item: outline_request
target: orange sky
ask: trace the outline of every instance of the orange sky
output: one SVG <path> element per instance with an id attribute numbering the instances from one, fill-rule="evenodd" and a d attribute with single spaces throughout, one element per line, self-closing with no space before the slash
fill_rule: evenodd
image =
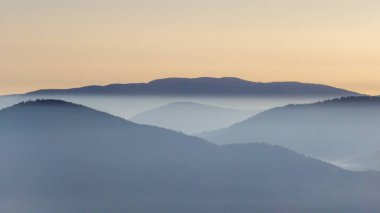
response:
<path id="1" fill-rule="evenodd" d="M 380 1 L 376 0 L 232 0 L 67 0 L 0 0 L 0 94 L 18 93 L 43 88 L 61 88 L 97 84 L 143 82 L 162 77 L 234 76 L 254 81 L 296 81 L 322 83 L 370 94 L 380 94 Z"/>

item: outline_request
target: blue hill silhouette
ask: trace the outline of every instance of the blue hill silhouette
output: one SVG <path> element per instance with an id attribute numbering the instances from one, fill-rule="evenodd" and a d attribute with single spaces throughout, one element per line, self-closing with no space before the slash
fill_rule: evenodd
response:
<path id="1" fill-rule="evenodd" d="M 243 120 L 253 115 L 258 113 L 258 111 L 250 110 L 238 110 L 218 107 L 190 102 L 175 102 L 140 113 L 130 118 L 130 120 L 138 123 L 158 126 L 190 134 L 199 133 L 208 130 L 213 130 L 229 126 L 230 125 Z"/>
<path id="2" fill-rule="evenodd" d="M 243 143 L 249 141 L 264 142 L 275 144 L 295 150 L 300 153 L 330 161 L 342 161 L 355 156 L 365 154 L 376 150 L 380 150 L 380 134 L 379 130 L 380 122 L 380 98 L 363 96 L 364 97 L 348 97 L 310 104 L 292 105 L 272 109 L 261 113 L 246 120 L 233 125 L 227 128 L 204 133 L 203 132 L 202 137 L 219 144 L 235 143 Z"/>
<path id="3" fill-rule="evenodd" d="M 79 88 L 65 89 L 50 89 L 40 90 L 28 93 L 26 95 L 125 95 L 170 96 L 247 96 L 266 97 L 270 96 L 291 97 L 339 97 L 361 95 L 354 92 L 325 85 L 294 82 L 280 82 L 268 83 L 252 82 L 236 78 L 228 77 L 220 78 L 203 77 L 199 78 L 170 78 L 154 80 L 148 83 L 113 84 L 105 86 L 88 86 Z"/>
<path id="4" fill-rule="evenodd" d="M 281 147 L 263 144 L 246 144 L 222 146 L 212 144 L 204 140 L 161 128 L 136 124 L 111 115 L 78 105 L 56 100 L 41 100 L 22 103 L 0 111 L 0 169 L 3 173 L 0 177 L 0 210 L 7 207 L 13 209 L 26 209 L 30 212 L 171 212 L 233 212 L 272 211 L 291 212 L 295 210 L 303 212 L 325 212 L 332 209 L 342 212 L 364 212 L 374 211 L 379 208 L 380 174 L 372 172 L 349 172 L 324 162 L 303 156 Z"/>

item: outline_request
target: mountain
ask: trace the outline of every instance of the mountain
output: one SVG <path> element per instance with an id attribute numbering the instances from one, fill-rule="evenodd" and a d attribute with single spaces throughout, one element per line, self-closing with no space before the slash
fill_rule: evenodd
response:
<path id="1" fill-rule="evenodd" d="M 328 161 L 337 161 L 346 160 L 355 156 L 368 153 L 374 150 L 380 150 L 380 98 L 376 97 L 348 97 L 310 104 L 292 105 L 276 108 L 261 113 L 246 120 L 224 129 L 208 132 L 201 135 L 204 138 L 219 144 L 238 143 L 251 141 L 262 142 L 283 146 L 304 154 Z"/>
<path id="2" fill-rule="evenodd" d="M 0 180 L 0 212 L 75 212 L 210 212 L 321 212 L 373 212 L 379 209 L 380 174 L 375 172 L 350 172 L 277 146 L 262 144 L 245 144 L 221 146 L 212 144 L 201 139 L 172 131 L 150 126 L 136 124 L 117 117 L 82 106 L 55 100 L 41 100 L 37 101 L 21 103 L 0 111 Z"/>
<path id="3" fill-rule="evenodd" d="M 191 134 L 223 128 L 245 119 L 257 113 L 256 111 L 240 110 L 230 109 L 211 106 L 190 102 L 175 102 L 151 110 L 140 113 L 128 119 L 137 123 L 153 125 L 187 133 Z"/>
<path id="4" fill-rule="evenodd" d="M 114 84 L 103 86 L 88 86 L 79 88 L 65 89 L 52 89 L 40 90 L 28 93 L 27 96 L 36 95 L 109 95 L 148 96 L 230 96 L 253 97 L 338 97 L 360 95 L 357 93 L 345 90 L 324 85 L 293 82 L 284 82 L 266 83 L 252 82 L 233 77 L 217 78 L 203 77 L 201 78 L 170 78 L 154 80 L 148 83 Z"/>
<path id="5" fill-rule="evenodd" d="M 171 78 L 155 80 L 147 83 L 113 84 L 105 86 L 90 86 L 78 88 L 66 89 L 56 89 L 40 90 L 20 95 L 10 103 L 14 104 L 24 101 L 40 99 L 58 99 L 83 105 L 96 109 L 127 119 L 139 113 L 165 105 L 174 102 L 193 102 L 225 108 L 256 110 L 263 110 L 285 105 L 292 104 L 310 103 L 337 97 L 361 95 L 357 93 L 328 86 L 316 84 L 309 84 L 294 82 L 262 83 L 246 81 L 238 78 L 203 78 Z M 4 104 L 0 96 L 0 107 L 9 106 L 9 102 Z"/>

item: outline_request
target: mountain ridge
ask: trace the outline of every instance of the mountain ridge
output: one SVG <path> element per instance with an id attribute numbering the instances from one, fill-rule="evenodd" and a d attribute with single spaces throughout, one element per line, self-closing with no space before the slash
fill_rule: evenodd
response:
<path id="1" fill-rule="evenodd" d="M 361 95 L 361 94 L 347 90 L 320 84 L 293 82 L 254 82 L 232 77 L 215 78 L 209 77 L 202 77 L 198 78 L 169 78 L 153 80 L 147 83 L 112 84 L 103 86 L 95 85 L 75 88 L 63 89 L 45 89 L 29 92 L 24 95 L 51 95 L 74 94 L 93 95 L 100 94 L 129 95 L 145 95 L 182 96 L 191 96 L 191 95 L 206 96 L 255 96 L 328 96 L 335 97 Z"/>
<path id="2" fill-rule="evenodd" d="M 240 110 L 209 105 L 186 101 L 177 101 L 139 113 L 129 118 L 129 120 L 137 123 L 158 126 L 178 131 L 181 131 L 188 134 L 194 134 L 209 130 L 213 130 L 228 126 L 232 124 L 245 119 L 257 113 L 257 110 Z"/>
<path id="3" fill-rule="evenodd" d="M 101 112 L 65 102 L 40 100 L 36 102 L 27 102 L 0 111 L 0 168 L 3 173 L 0 177 L 0 211 L 5 205 L 12 209 L 26 209 L 30 212 L 41 212 L 41 208 L 49 212 L 58 209 L 62 212 L 125 212 L 129 210 L 136 212 L 205 212 L 232 212 L 273 211 L 292 212 L 296 209 L 301 211 L 316 212 L 333 208 L 348 212 L 368 211 L 378 208 L 377 204 L 380 174 L 367 172 L 357 173 L 346 171 L 327 163 L 307 157 L 281 147 L 263 144 L 246 144 L 219 146 L 199 138 L 160 128 L 136 124 Z"/>
<path id="4" fill-rule="evenodd" d="M 363 96 L 361 97 L 349 97 L 336 99 L 309 104 L 293 104 L 282 107 L 278 107 L 265 111 L 243 121 L 232 125 L 226 128 L 200 134 L 200 136 L 210 141 L 221 144 L 250 141 L 265 142 L 282 146 L 310 156 L 329 161 L 343 160 L 354 156 L 363 154 L 374 149 L 380 149 L 376 142 L 380 139 L 380 135 L 376 129 L 380 124 L 380 97 Z"/>

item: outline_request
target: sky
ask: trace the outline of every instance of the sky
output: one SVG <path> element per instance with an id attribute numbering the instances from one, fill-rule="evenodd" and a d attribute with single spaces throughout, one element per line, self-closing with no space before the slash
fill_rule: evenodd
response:
<path id="1" fill-rule="evenodd" d="M 175 77 L 195 77 L 206 76 L 217 77 L 232 76 L 254 81 L 266 82 L 281 81 L 297 81 L 327 84 L 364 93 L 380 95 L 380 0 L 167 0 L 0 0 L 0 94 L 19 93 L 44 88 L 64 88 L 98 84 L 145 82 L 158 78 Z"/>

